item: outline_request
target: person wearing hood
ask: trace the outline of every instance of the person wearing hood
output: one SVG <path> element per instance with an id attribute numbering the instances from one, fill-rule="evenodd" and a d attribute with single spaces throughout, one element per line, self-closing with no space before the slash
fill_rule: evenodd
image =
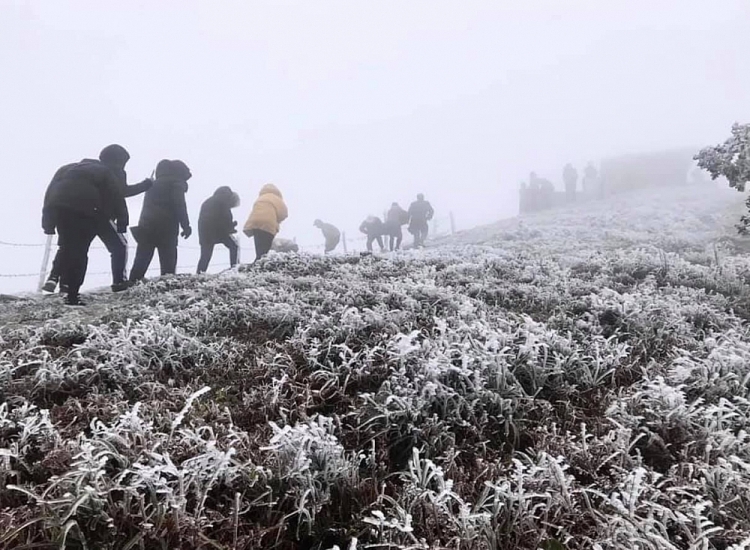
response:
<path id="1" fill-rule="evenodd" d="M 317 218 L 313 225 L 322 231 L 325 241 L 325 248 L 324 252 L 327 254 L 333 251 L 338 245 L 341 239 L 341 234 L 340 230 L 330 223 L 326 223 Z"/>
<path id="2" fill-rule="evenodd" d="M 259 195 L 254 204 L 251 212 L 244 226 L 243 231 L 247 236 L 254 238 L 256 253 L 256 260 L 267 254 L 271 249 L 274 238 L 279 233 L 280 225 L 288 216 L 288 209 L 278 188 L 272 184 L 266 184 L 261 189 Z"/>
<path id="3" fill-rule="evenodd" d="M 236 208 L 240 203 L 239 195 L 226 185 L 216 189 L 213 195 L 202 204 L 199 216 L 198 226 L 199 242 L 201 249 L 201 254 L 197 269 L 198 274 L 203 273 L 207 270 L 216 244 L 222 244 L 229 249 L 231 268 L 238 263 L 239 244 L 233 235 L 237 232 L 236 228 L 237 222 L 233 220 L 231 209 Z"/>
<path id="4" fill-rule="evenodd" d="M 100 218 L 97 225 L 97 236 L 102 242 L 110 254 L 112 275 L 112 292 L 124 291 L 128 288 L 126 268 L 128 255 L 128 245 L 126 232 L 119 232 L 116 220 L 118 207 L 124 209 L 125 218 L 129 221 L 127 206 L 124 202 L 111 207 L 108 217 Z M 115 143 L 106 147 L 100 152 L 99 160 L 111 170 L 117 178 L 118 187 L 123 198 L 135 196 L 148 190 L 153 182 L 149 177 L 138 184 L 128 185 L 125 167 L 131 157 L 125 148 Z M 60 280 L 60 260 L 58 251 L 53 261 L 50 274 L 42 288 L 44 292 L 50 293 L 54 292 Z M 63 172 L 68 166 L 59 169 Z M 66 290 L 61 285 L 61 291 Z"/>
<path id="5" fill-rule="evenodd" d="M 103 160 L 85 159 L 79 162 L 63 166 L 56 172 L 46 191 L 42 214 L 42 226 L 45 234 L 50 235 L 58 234 L 58 256 L 56 260 L 61 287 L 66 289 L 65 303 L 69 305 L 83 305 L 78 292 L 84 281 L 88 263 L 88 253 L 91 243 L 103 226 L 112 223 L 117 234 L 125 233 L 128 223 L 128 217 L 121 185 L 115 172 L 117 165 L 110 157 Z"/>
<path id="6" fill-rule="evenodd" d="M 137 243 L 136 255 L 130 276 L 130 282 L 143 280 L 153 257 L 154 251 L 158 250 L 162 276 L 176 273 L 178 239 L 181 226 L 183 238 L 188 239 L 192 233 L 186 206 L 185 195 L 188 190 L 188 180 L 193 176 L 186 164 L 179 160 L 163 160 L 158 163 L 155 172 L 155 181 L 145 195 L 138 226 L 130 228 Z"/>
<path id="7" fill-rule="evenodd" d="M 434 211 L 429 202 L 424 199 L 424 194 L 417 194 L 417 200 L 411 203 L 408 213 L 409 215 L 409 231 L 414 237 L 414 247 L 423 247 L 428 235 L 429 227 L 428 223 L 434 215 Z"/>
<path id="8" fill-rule="evenodd" d="M 385 226 L 385 233 L 388 237 L 388 245 L 390 251 L 399 250 L 402 242 L 403 237 L 402 226 L 409 222 L 409 213 L 401 207 L 397 202 L 393 202 L 391 208 L 387 211 Z"/>
<path id="9" fill-rule="evenodd" d="M 381 252 L 385 251 L 382 237 L 385 233 L 385 227 L 380 217 L 369 215 L 362 223 L 359 228 L 359 231 L 365 234 L 367 238 L 367 251 L 372 253 L 372 243 L 377 240 Z"/>

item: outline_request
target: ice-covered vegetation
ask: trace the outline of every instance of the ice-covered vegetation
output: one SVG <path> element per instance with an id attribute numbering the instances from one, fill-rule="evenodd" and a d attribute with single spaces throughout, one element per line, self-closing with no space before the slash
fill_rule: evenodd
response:
<path id="1" fill-rule="evenodd" d="M 133 289 L 125 296 L 96 296 L 87 310 L 65 310 L 52 299 L 29 299 L 0 307 L 0 547 L 117 549 L 192 548 L 448 548 L 460 550 L 539 549 L 750 549 L 750 342 L 748 336 L 750 261 L 737 253 L 738 238 L 726 239 L 737 211 L 736 192 L 727 196 L 712 188 L 675 190 L 578 208 L 476 230 L 426 250 L 381 257 L 327 257 L 272 255 L 258 264 L 216 276 L 166 278 Z"/>
<path id="2" fill-rule="evenodd" d="M 713 180 L 722 177 L 726 179 L 730 187 L 744 192 L 747 184 L 750 180 L 750 124 L 734 124 L 731 131 L 731 135 L 726 141 L 719 145 L 705 148 L 698 153 L 695 158 L 698 162 L 698 166 L 710 173 Z M 750 229 L 750 215 L 746 214 L 741 218 L 738 228 L 741 233 L 747 233 Z M 746 203 L 750 210 L 750 198 Z"/>

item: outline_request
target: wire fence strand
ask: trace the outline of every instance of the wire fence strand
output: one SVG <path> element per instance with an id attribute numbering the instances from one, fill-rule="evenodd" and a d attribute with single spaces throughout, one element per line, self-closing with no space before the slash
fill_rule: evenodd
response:
<path id="1" fill-rule="evenodd" d="M 44 248 L 47 243 L 11 242 L 13 241 L 0 240 L 0 247 L 20 248 L 24 249 L 33 248 Z M 342 232 L 345 242 L 344 248 L 353 244 L 358 245 L 367 241 L 367 237 L 359 233 L 355 233 L 356 236 L 348 236 L 346 232 Z M 0 279 L 13 279 L 39 277 L 39 273 L 30 273 L 22 272 L 20 273 L 0 273 Z M 301 251 L 315 252 L 325 250 L 325 243 L 315 244 L 300 244 L 295 242 Z M 187 250 L 198 251 L 202 247 L 193 245 L 180 243 L 177 248 L 180 250 Z M 447 227 L 447 218 L 433 221 L 433 230 L 439 227 L 442 229 Z M 94 272 L 88 272 L 86 276 L 99 276 L 110 275 L 111 271 L 98 271 Z M 106 246 L 100 245 L 90 246 L 90 250 L 107 250 Z M 136 250 L 137 246 L 133 244 L 128 243 L 127 249 L 132 250 Z M 180 269 L 188 269 L 192 270 L 196 267 L 184 265 L 177 268 Z M 211 264 L 217 267 L 229 267 L 228 263 L 223 264 Z M 160 271 L 158 267 L 149 268 L 148 272 Z M 453 230 L 453 218 L 450 219 L 451 233 Z M 239 250 L 246 250 L 242 245 Z M 357 251 L 350 249 L 350 252 Z"/>

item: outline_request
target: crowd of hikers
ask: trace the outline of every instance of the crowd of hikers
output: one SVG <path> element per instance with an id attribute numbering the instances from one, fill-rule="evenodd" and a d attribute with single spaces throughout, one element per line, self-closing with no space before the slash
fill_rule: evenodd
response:
<path id="1" fill-rule="evenodd" d="M 564 167 L 562 176 L 564 187 L 564 193 L 556 193 L 554 184 L 548 179 L 539 177 L 534 171 L 530 174 L 528 183 L 522 182 L 520 186 L 519 199 L 519 210 L 521 214 L 549 209 L 561 203 L 574 203 L 579 195 L 590 196 L 602 191 L 602 183 L 599 173 L 593 163 L 589 163 L 585 168 L 579 190 L 579 174 L 577 169 L 570 163 Z"/>
<path id="2" fill-rule="evenodd" d="M 161 159 L 151 177 L 133 185 L 128 185 L 125 167 L 131 156 L 122 146 L 114 144 L 104 148 L 97 159 L 87 159 L 61 167 L 54 175 L 45 194 L 42 215 L 42 227 L 46 235 L 58 235 L 58 247 L 49 276 L 43 287 L 44 292 L 53 293 L 59 287 L 67 305 L 83 305 L 79 292 L 85 278 L 90 245 L 97 236 L 111 255 L 112 291 L 121 292 L 144 279 L 154 255 L 158 251 L 161 275 L 176 273 L 179 236 L 189 239 L 192 234 L 185 198 L 192 173 L 182 160 Z M 200 252 L 197 273 L 206 272 L 217 244 L 224 245 L 229 251 L 231 267 L 239 262 L 239 245 L 235 235 L 238 228 L 231 211 L 240 204 L 240 196 L 229 187 L 221 186 L 202 204 L 198 222 Z M 423 247 L 428 234 L 428 223 L 434 215 L 433 207 L 420 194 L 407 211 L 394 202 L 383 220 L 375 216 L 368 216 L 358 229 L 366 236 L 368 252 L 372 252 L 373 242 L 377 242 L 381 251 L 385 250 L 384 237 L 391 251 L 399 249 L 403 238 L 402 227 L 407 226 L 416 247 Z M 273 243 L 282 223 L 289 215 L 281 193 L 275 185 L 268 184 L 262 187 L 243 229 L 243 233 L 254 240 L 257 260 L 276 246 L 279 250 L 299 250 L 295 243 L 279 239 Z M 331 224 L 316 219 L 313 225 L 323 232 L 326 253 L 335 250 L 341 240 L 341 231 Z M 131 227 L 126 199 L 144 193 L 143 205 L 137 225 Z M 127 232 L 129 227 L 136 244 L 136 252 L 129 278 L 127 274 L 128 249 Z"/>

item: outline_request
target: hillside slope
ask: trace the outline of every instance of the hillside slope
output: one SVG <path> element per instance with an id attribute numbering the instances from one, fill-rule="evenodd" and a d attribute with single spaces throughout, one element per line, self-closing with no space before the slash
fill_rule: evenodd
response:
<path id="1" fill-rule="evenodd" d="M 731 227 L 739 207 L 738 196 L 690 188 L 624 198 L 616 203 L 593 204 L 462 233 L 427 250 L 380 257 L 278 256 L 217 276 L 167 278 L 134 288 L 125 295 L 96 294 L 87 309 L 64 309 L 55 298 L 30 298 L 0 305 L 0 503 L 0 547 L 139 548 L 433 548 L 482 549 L 590 548 L 749 548 L 750 527 L 750 340 L 748 336 L 750 262 L 737 253 Z"/>

